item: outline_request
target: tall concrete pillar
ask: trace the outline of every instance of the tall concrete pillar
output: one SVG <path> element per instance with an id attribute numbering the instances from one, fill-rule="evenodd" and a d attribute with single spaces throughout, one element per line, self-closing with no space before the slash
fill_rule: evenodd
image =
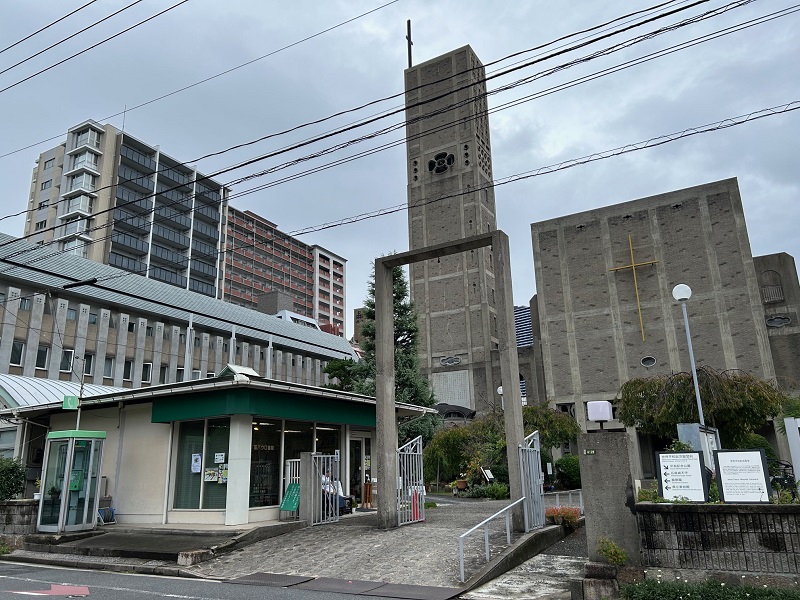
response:
<path id="1" fill-rule="evenodd" d="M 66 324 L 66 317 L 69 304 L 66 299 L 54 299 L 50 301 L 56 306 L 53 312 L 53 329 L 51 333 L 51 351 L 48 363 L 48 379 L 59 379 L 59 373 L 64 345 L 64 335 Z"/>
<path id="2" fill-rule="evenodd" d="M 519 382 L 519 368 L 514 318 L 513 299 L 508 236 L 501 231 L 496 231 L 493 236 L 492 246 L 493 268 L 495 279 L 497 334 L 503 392 L 505 432 L 511 496 L 512 502 L 524 496 L 521 481 L 521 472 L 518 449 L 524 440 L 524 431 L 521 396 Z M 521 504 L 516 506 L 512 514 L 515 530 L 524 532 L 524 518 Z"/>
<path id="3" fill-rule="evenodd" d="M 274 373 L 274 379 L 281 381 L 286 381 L 283 373 L 284 362 L 282 350 L 275 350 L 274 357 L 275 372 Z"/>
<path id="4" fill-rule="evenodd" d="M 241 355 L 239 363 L 244 366 L 249 366 L 249 361 L 250 347 L 248 342 L 241 342 Z"/>
<path id="5" fill-rule="evenodd" d="M 224 338 L 221 336 L 216 336 L 215 343 L 215 373 L 221 372 L 224 367 L 223 363 L 224 347 Z"/>
<path id="6" fill-rule="evenodd" d="M 73 370 L 72 381 L 86 381 L 87 377 L 86 373 L 86 336 L 88 325 L 90 305 L 85 304 L 79 304 L 77 324 L 75 335 L 74 352 L 75 359 L 80 359 Z M 95 356 L 92 367 L 93 371 L 97 369 L 97 357 Z"/>
<path id="7" fill-rule="evenodd" d="M 141 387 L 142 381 L 142 373 L 144 361 L 144 357 L 147 323 L 147 318 L 138 318 L 136 328 L 136 339 L 134 351 L 134 358 L 132 372 L 133 387 L 137 388 Z M 151 368 L 150 380 L 152 381 L 152 366 Z"/>
<path id="8" fill-rule="evenodd" d="M 108 339 L 108 334 L 111 317 L 111 312 L 107 309 L 101 309 L 97 326 L 97 336 L 95 344 L 97 361 L 97 366 L 94 373 L 93 383 L 100 385 L 104 383 L 105 360 L 107 355 Z"/>
<path id="9" fill-rule="evenodd" d="M 397 526 L 397 506 L 394 500 L 397 495 L 397 466 L 396 462 L 397 444 L 397 427 L 395 417 L 394 319 L 393 314 L 393 285 L 392 268 L 385 265 L 381 259 L 376 259 L 375 264 L 376 390 L 376 429 L 375 452 L 377 456 L 378 526 L 385 529 Z"/>
<path id="10" fill-rule="evenodd" d="M 200 363 L 199 367 L 201 372 L 201 378 L 205 378 L 210 370 L 208 367 L 208 362 L 210 339 L 210 334 L 205 332 L 201 334 Z"/>
<path id="11" fill-rule="evenodd" d="M 9 287 L 7 292 L 3 317 L 2 331 L 0 334 L 0 366 L 7 374 L 9 365 L 14 338 L 16 324 L 20 301 L 20 288 Z"/>
<path id="12" fill-rule="evenodd" d="M 252 366 L 253 370 L 262 375 L 261 368 L 261 356 L 262 350 L 260 345 L 253 345 L 252 350 Z"/>
<path id="13" fill-rule="evenodd" d="M 304 367 L 305 371 L 304 376 L 303 383 L 307 385 L 313 385 L 312 380 L 312 359 L 308 356 L 304 356 Z"/>
<path id="14" fill-rule="evenodd" d="M 321 360 L 315 358 L 313 362 L 313 385 L 319 387 L 322 385 L 321 380 Z"/>
<path id="15" fill-rule="evenodd" d="M 153 353 L 153 367 L 154 373 L 153 378 L 154 384 L 162 383 L 160 379 L 161 377 L 161 370 L 164 335 L 164 322 L 156 322 L 154 326 Z"/>
<path id="16" fill-rule="evenodd" d="M 175 325 L 171 327 L 170 342 L 168 377 L 168 382 L 172 383 L 177 381 L 177 376 L 178 356 L 180 341 L 180 327 Z"/>
<path id="17" fill-rule="evenodd" d="M 117 331 L 117 341 L 115 353 L 114 378 L 113 386 L 123 387 L 124 366 L 126 355 L 128 333 L 129 315 L 120 313 L 119 318 L 119 325 Z"/>

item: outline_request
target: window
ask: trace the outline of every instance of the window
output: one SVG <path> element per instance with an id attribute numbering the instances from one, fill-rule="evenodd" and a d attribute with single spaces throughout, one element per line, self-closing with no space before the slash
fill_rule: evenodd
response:
<path id="1" fill-rule="evenodd" d="M 201 343 L 201 340 L 199 336 L 195 336 L 194 339 L 194 346 L 196 347 L 200 347 Z"/>
<path id="2" fill-rule="evenodd" d="M 63 250 L 68 253 L 85 258 L 87 254 L 86 249 L 86 244 L 83 240 L 77 239 L 72 239 L 64 242 Z"/>
<path id="3" fill-rule="evenodd" d="M 74 156 L 73 161 L 73 168 L 75 169 L 83 167 L 91 168 L 97 170 L 97 156 L 93 153 L 87 151 Z"/>
<path id="4" fill-rule="evenodd" d="M 41 190 L 45 190 L 50 188 L 52 185 L 52 180 L 48 180 L 41 183 Z"/>
<path id="5" fill-rule="evenodd" d="M 179 343 L 181 344 L 185 344 L 186 342 L 186 336 L 184 333 L 180 333 L 182 334 L 179 334 Z"/>
<path id="6" fill-rule="evenodd" d="M 129 360 L 125 360 L 124 364 L 123 373 L 123 380 L 127 381 L 131 381 L 132 377 L 133 361 Z"/>
<path id="7" fill-rule="evenodd" d="M 194 369 L 193 371 L 192 369 L 191 379 L 194 380 L 199 380 L 201 377 L 201 371 L 198 369 Z"/>
<path id="8" fill-rule="evenodd" d="M 23 341 L 14 340 L 12 346 L 10 362 L 9 364 L 13 366 L 22 366 L 22 361 L 23 361 L 25 345 Z"/>
<path id="9" fill-rule="evenodd" d="M 100 133 L 90 128 L 88 128 L 75 133 L 76 147 L 87 145 L 91 147 L 100 148 Z"/>
<path id="10" fill-rule="evenodd" d="M 105 359 L 104 364 L 103 377 L 108 378 L 113 378 L 114 374 L 114 357 L 107 356 Z"/>
<path id="11" fill-rule="evenodd" d="M 159 379 L 159 384 L 163 384 L 167 383 L 168 369 L 168 365 L 163 364 L 160 366 Z"/>
<path id="12" fill-rule="evenodd" d="M 93 371 L 94 355 L 92 354 L 85 354 L 83 364 L 83 375 L 92 375 Z"/>
<path id="13" fill-rule="evenodd" d="M 40 231 L 46 228 L 47 224 L 47 220 L 42 220 L 35 223 L 35 231 Z"/>
<path id="14" fill-rule="evenodd" d="M 87 173 L 82 173 L 72 176 L 69 180 L 68 191 L 79 189 L 85 189 L 89 191 L 94 191 L 96 187 L 96 177 Z"/>
<path id="15" fill-rule="evenodd" d="M 213 378 L 215 377 L 215 373 L 213 372 L 207 372 L 206 378 Z"/>
<path id="16" fill-rule="evenodd" d="M 35 367 L 39 369 L 47 369 L 47 361 L 49 349 L 47 346 L 39 346 L 37 352 Z"/>
<path id="17" fill-rule="evenodd" d="M 152 374 L 152 363 L 143 363 L 142 368 L 142 383 L 150 383 Z"/>
<path id="18" fill-rule="evenodd" d="M 75 309 L 68 309 L 67 312 L 67 318 L 66 316 L 67 321 L 72 321 L 76 320 L 76 318 L 77 314 Z"/>
<path id="19" fill-rule="evenodd" d="M 132 322 L 132 321 L 128 323 L 128 332 L 135 332 L 136 328 L 136 326 L 135 322 Z"/>
<path id="20" fill-rule="evenodd" d="M 49 159 L 44 162 L 43 169 L 46 170 L 53 168 L 55 160 L 56 159 Z"/>
<path id="21" fill-rule="evenodd" d="M 47 201 L 40 201 L 38 205 L 38 209 L 41 210 L 45 209 L 49 206 L 49 202 Z"/>
<path id="22" fill-rule="evenodd" d="M 184 378 L 184 368 L 180 367 L 176 369 L 176 382 L 182 382 Z"/>
<path id="23" fill-rule="evenodd" d="M 153 327 L 151 326 L 147 326 L 146 329 L 146 337 L 153 337 Z"/>
<path id="24" fill-rule="evenodd" d="M 98 321 L 98 318 L 96 313 L 89 313 L 88 323 L 96 325 Z"/>
<path id="25" fill-rule="evenodd" d="M 62 355 L 59 370 L 62 372 L 71 372 L 74 355 L 74 350 L 70 349 L 62 349 Z"/>

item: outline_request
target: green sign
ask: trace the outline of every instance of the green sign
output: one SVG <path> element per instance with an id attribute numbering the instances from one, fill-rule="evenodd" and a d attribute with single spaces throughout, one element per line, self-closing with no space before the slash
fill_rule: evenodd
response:
<path id="1" fill-rule="evenodd" d="M 65 410 L 77 410 L 79 405 L 79 396 L 64 396 L 62 408 Z"/>
<path id="2" fill-rule="evenodd" d="M 82 485 L 84 477 L 84 471 L 82 470 L 73 469 L 70 473 L 69 488 L 70 491 L 79 491 L 82 489 Z"/>
<path id="3" fill-rule="evenodd" d="M 278 510 L 285 511 L 295 511 L 299 508 L 300 494 L 300 487 L 298 483 L 290 483 L 288 486 Z"/>

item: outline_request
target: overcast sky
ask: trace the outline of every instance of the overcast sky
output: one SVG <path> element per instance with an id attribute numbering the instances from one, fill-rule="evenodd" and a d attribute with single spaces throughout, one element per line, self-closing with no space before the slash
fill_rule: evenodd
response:
<path id="1" fill-rule="evenodd" d="M 485 64 L 654 5 L 658 2 L 563 0 L 556 2 L 423 1 L 399 0 L 364 17 L 206 83 L 124 114 L 124 130 L 184 161 L 401 92 L 407 59 L 405 20 L 412 19 L 415 64 L 469 43 Z M 31 170 L 39 152 L 62 141 L 68 128 L 88 118 L 123 126 L 123 116 L 107 117 L 289 45 L 385 4 L 379 1 L 269 2 L 261 0 L 192 0 L 115 39 L 0 94 L 0 155 L 58 135 L 58 139 L 0 158 L 3 216 L 26 208 Z M 795 13 L 494 113 L 490 117 L 494 174 L 498 179 L 664 135 L 800 100 L 800 13 Z M 535 290 L 529 223 L 730 177 L 739 179 L 753 254 L 800 253 L 797 231 L 800 154 L 800 110 L 497 187 L 497 225 L 510 236 L 515 305 L 527 304 Z M 231 200 L 233 206 L 258 213 L 288 232 L 406 203 L 405 147 L 399 146 Z M 306 243 L 320 245 L 347 259 L 347 336 L 352 336 L 352 309 L 362 305 L 374 257 L 408 249 L 406 213 L 400 212 L 301 236 Z M 758 0 L 710 19 L 490 97 L 490 109 L 645 55 L 792 6 L 785 0 Z M 0 90 L 178 2 L 145 0 L 117 16 L 0 76 Z M 0 3 L 0 50 L 88 1 L 6 2 Z M 199 162 L 198 170 L 209 173 L 402 104 L 400 97 L 367 109 Z M 129 3 L 101 0 L 0 56 L 0 71 Z M 726 4 L 713 0 L 608 40 L 490 81 L 489 90 Z M 223 183 L 295 159 L 400 121 L 397 116 L 219 177 Z M 233 194 L 403 138 L 402 130 L 233 187 Z M 0 231 L 21 236 L 25 221 L 20 217 L 0 221 Z M 529 53 L 488 68 L 489 73 L 536 54 Z"/>

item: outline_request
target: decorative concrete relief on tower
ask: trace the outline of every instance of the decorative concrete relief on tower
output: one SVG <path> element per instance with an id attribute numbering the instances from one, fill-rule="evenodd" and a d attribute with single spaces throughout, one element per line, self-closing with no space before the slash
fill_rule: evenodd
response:
<path id="1" fill-rule="evenodd" d="M 432 159 L 428 161 L 428 171 L 436 174 L 440 174 L 445 172 L 455 164 L 455 157 L 452 153 L 440 152 L 435 155 Z"/>

